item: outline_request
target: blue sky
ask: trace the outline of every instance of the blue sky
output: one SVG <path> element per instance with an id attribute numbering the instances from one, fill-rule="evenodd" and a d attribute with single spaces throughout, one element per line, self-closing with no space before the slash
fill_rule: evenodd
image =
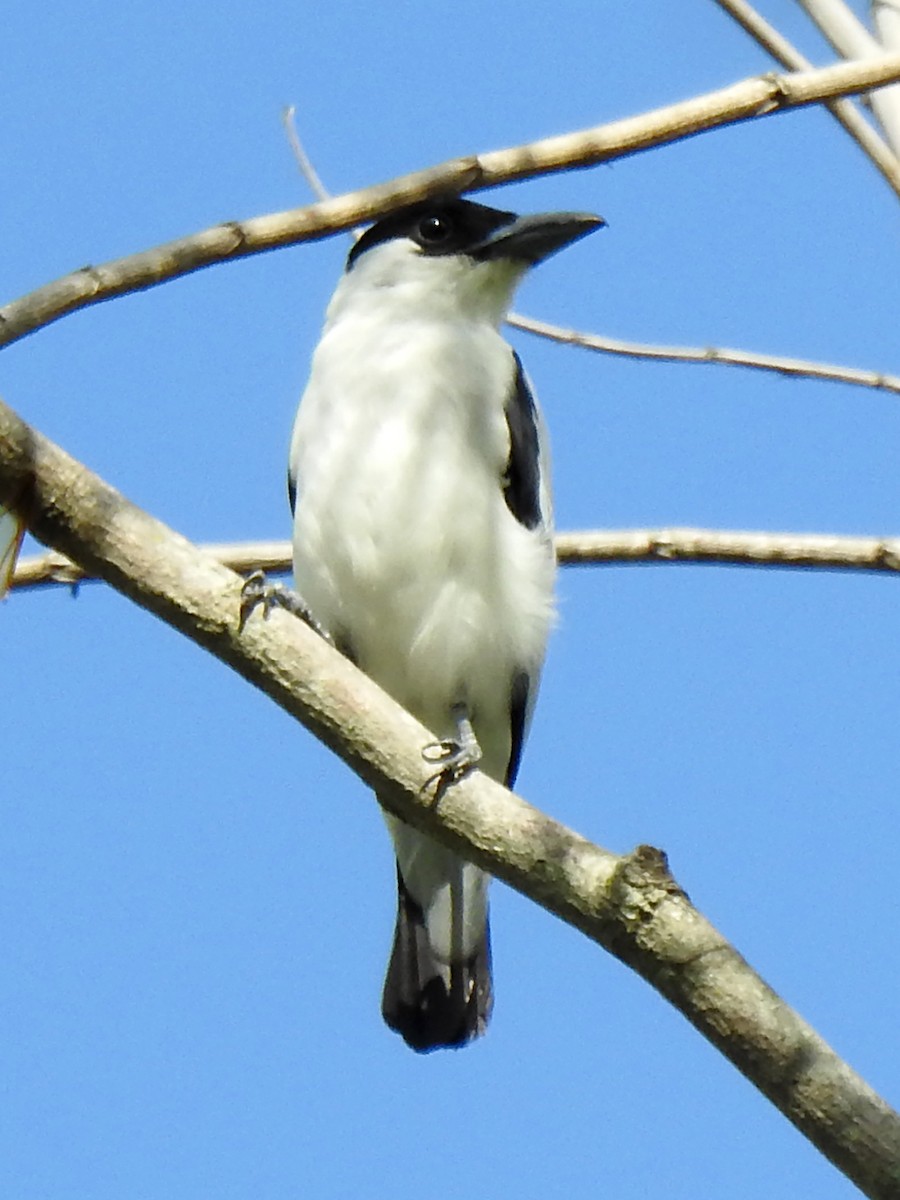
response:
<path id="1" fill-rule="evenodd" d="M 105 587 L 15 595 L 0 612 L 10 714 L 3 757 L 0 1193 L 22 1200 L 153 1200 L 438 1195 L 748 1197 L 842 1199 L 858 1194 L 674 1010 L 586 939 L 500 885 L 492 897 L 497 1001 L 489 1036 L 463 1052 L 416 1057 L 380 1023 L 379 994 L 393 920 L 393 863 L 377 810 L 362 786 L 300 727 L 214 660 Z M 493 149 L 647 110 L 770 69 L 770 63 L 710 1 L 633 5 L 561 0 L 556 6 L 391 4 L 63 4 L 53 1 L 7 13 L 0 132 L 3 299 L 12 299 L 79 266 L 127 254 L 217 223 L 307 202 L 278 121 L 282 105 L 295 103 L 306 146 L 333 191 L 356 188 L 466 152 Z M 519 785 L 526 798 L 613 850 L 660 845 L 695 902 L 783 995 L 890 1101 L 900 1096 L 897 1044 L 896 747 L 900 670 L 895 579 L 838 574 L 634 565 L 563 571 L 558 625 Z M 884 256 L 896 245 L 897 200 L 827 114 L 809 111 L 725 130 L 607 166 L 489 192 L 503 208 L 597 210 L 610 227 L 544 266 L 524 286 L 518 307 L 535 316 L 624 338 L 741 346 L 898 372 L 898 276 Z M 24 416 L 147 509 L 197 541 L 288 536 L 283 473 L 291 419 L 347 242 L 340 237 L 215 269 L 69 317 L 0 356 L 0 394 Z M 540 392 L 553 437 L 559 528 L 673 525 L 891 535 L 898 530 L 897 397 L 722 369 L 632 363 L 554 346 L 512 335 Z M 762 9 L 818 63 L 830 56 L 788 0 L 771 0 Z"/>

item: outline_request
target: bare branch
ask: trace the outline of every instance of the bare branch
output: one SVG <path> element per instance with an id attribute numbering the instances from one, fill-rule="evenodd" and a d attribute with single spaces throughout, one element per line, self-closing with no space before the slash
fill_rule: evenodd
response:
<path id="1" fill-rule="evenodd" d="M 593 565 L 633 562 L 683 562 L 755 566 L 855 570 L 900 573 L 900 538 L 888 539 L 834 535 L 710 530 L 685 528 L 581 532 L 560 535 L 557 542 L 559 561 L 569 565 Z"/>
<path id="2" fill-rule="evenodd" d="M 620 858 L 584 840 L 478 772 L 450 788 L 438 806 L 424 789 L 430 770 L 419 749 L 433 736 L 351 664 L 294 617 L 280 611 L 237 630 L 241 578 L 136 507 L 0 404 L 0 502 L 27 517 L 33 533 L 217 656 L 300 721 L 331 748 L 403 818 L 502 879 L 590 937 L 646 979 L 713 1043 L 840 1169 L 870 1197 L 895 1196 L 900 1147 L 900 1118 L 778 997 L 691 904 L 668 870 L 664 854 L 647 846 Z"/>
<path id="3" fill-rule="evenodd" d="M 900 51 L 900 0 L 871 0 L 871 6 L 873 21 L 882 47 L 885 52 L 891 52 Z"/>
<path id="4" fill-rule="evenodd" d="M 247 575 L 258 569 L 270 574 L 285 574 L 291 571 L 291 545 L 289 541 L 261 541 L 236 543 L 208 543 L 197 547 L 200 552 L 241 575 Z M 73 586 L 85 582 L 94 582 L 100 579 L 99 575 L 92 573 L 60 552 L 51 551 L 44 554 L 21 559 L 11 581 L 11 589 L 24 590 L 51 585 Z"/>
<path id="5" fill-rule="evenodd" d="M 649 360 L 733 366 L 763 370 L 785 375 L 852 384 L 900 395 L 900 377 L 864 369 L 725 348 L 682 347 L 635 343 L 569 329 L 518 314 L 510 314 L 507 323 L 516 328 L 560 343 L 574 345 L 604 353 Z"/>
<path id="6" fill-rule="evenodd" d="M 618 565 L 633 563 L 687 563 L 900 573 L 900 538 L 855 537 L 840 535 L 725 531 L 689 528 L 660 528 L 654 529 L 579 531 L 559 534 L 556 540 L 558 562 L 565 566 Z M 235 543 L 206 543 L 197 550 L 243 576 L 260 569 L 270 574 L 287 574 L 292 570 L 290 541 L 262 541 Z M 12 579 L 11 588 L 22 591 L 45 586 L 72 586 L 100 578 L 64 555 L 55 551 L 21 560 Z"/>
<path id="7" fill-rule="evenodd" d="M 837 52 L 849 60 L 857 61 L 880 56 L 885 52 L 885 46 L 872 34 L 843 0 L 797 0 L 811 19 Z M 876 93 L 870 97 L 872 110 L 882 127 L 895 153 L 900 153 L 900 88 L 895 87 Z"/>
<path id="8" fill-rule="evenodd" d="M 882 51 L 889 53 L 900 52 L 900 3 L 896 0 L 871 0 L 872 17 Z M 873 107 L 896 153 L 900 154 L 900 88 L 896 87 L 883 90 L 872 97 Z"/>
<path id="9" fill-rule="evenodd" d="M 317 172 L 302 143 L 297 130 L 295 120 L 296 108 L 293 104 L 283 110 L 282 121 L 288 141 L 298 167 L 312 194 L 320 201 L 330 199 L 331 193 L 327 190 Z"/>
<path id="10" fill-rule="evenodd" d="M 826 107 L 869 157 L 896 193 L 900 196 L 900 162 L 894 152 L 851 102 L 846 100 L 833 100 L 826 103 Z M 809 70 L 813 65 L 745 0 L 715 0 L 719 5 L 777 61 L 783 66 L 793 71 Z"/>
<path id="11" fill-rule="evenodd" d="M 513 148 L 463 158 L 311 206 L 238 222 L 228 222 L 165 245 L 96 267 L 86 267 L 45 286 L 0 309 L 0 346 L 9 344 L 75 310 L 133 291 L 142 290 L 211 265 L 325 236 L 371 220 L 398 205 L 443 192 L 476 191 L 517 180 L 608 161 L 729 124 L 872 89 L 900 79 L 900 53 L 860 63 L 844 63 L 797 74 L 761 76 L 639 116 Z"/>
<path id="12" fill-rule="evenodd" d="M 847 5 L 840 0 L 796 0 L 832 46 L 835 51 L 846 59 L 858 59 L 880 55 L 882 49 L 878 41 Z"/>

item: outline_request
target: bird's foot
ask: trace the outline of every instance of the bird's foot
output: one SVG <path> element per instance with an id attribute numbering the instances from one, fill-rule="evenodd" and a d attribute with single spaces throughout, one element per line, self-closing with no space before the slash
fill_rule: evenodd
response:
<path id="1" fill-rule="evenodd" d="M 477 766 L 482 757 L 482 751 L 476 737 L 464 705 L 457 705 L 452 712 L 458 729 L 456 739 L 446 739 L 426 744 L 422 751 L 424 761 L 439 767 L 423 784 L 422 792 L 427 791 L 434 785 L 435 799 L 439 799 L 449 786 L 461 779 Z"/>
<path id="2" fill-rule="evenodd" d="M 280 608 L 295 615 L 328 642 L 333 645 L 332 638 L 315 618 L 306 604 L 298 594 L 283 584 L 270 582 L 263 571 L 254 571 L 246 580 L 242 589 L 239 616 L 239 630 L 243 631 L 248 619 L 258 607 L 262 608 L 263 618 L 267 619 L 273 609 Z"/>

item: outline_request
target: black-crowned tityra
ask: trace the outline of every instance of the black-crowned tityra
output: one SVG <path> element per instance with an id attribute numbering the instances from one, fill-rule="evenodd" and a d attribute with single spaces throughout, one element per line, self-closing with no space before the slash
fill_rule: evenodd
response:
<path id="1" fill-rule="evenodd" d="M 542 419 L 520 360 L 498 330 L 527 269 L 604 223 L 582 212 L 520 216 L 456 198 L 415 203 L 377 222 L 355 243 L 330 305 L 292 434 L 289 477 L 293 517 L 293 559 L 297 591 L 313 616 L 343 652 L 441 739 L 438 764 L 455 775 L 474 764 L 509 787 L 513 785 L 536 693 L 554 610 L 554 559 L 547 445 Z M 485 1030 L 492 1004 L 486 873 L 387 813 L 397 858 L 399 898 L 396 933 L 383 993 L 383 1018 L 417 1051 L 464 1044 Z"/>

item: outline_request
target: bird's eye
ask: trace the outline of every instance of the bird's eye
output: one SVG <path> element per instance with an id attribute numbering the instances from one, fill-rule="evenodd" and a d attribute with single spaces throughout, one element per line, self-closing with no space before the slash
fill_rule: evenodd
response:
<path id="1" fill-rule="evenodd" d="M 423 245 L 430 246 L 438 245 L 448 240 L 453 232 L 453 225 L 450 219 L 442 215 L 430 215 L 419 222 L 417 229 L 418 239 Z"/>

